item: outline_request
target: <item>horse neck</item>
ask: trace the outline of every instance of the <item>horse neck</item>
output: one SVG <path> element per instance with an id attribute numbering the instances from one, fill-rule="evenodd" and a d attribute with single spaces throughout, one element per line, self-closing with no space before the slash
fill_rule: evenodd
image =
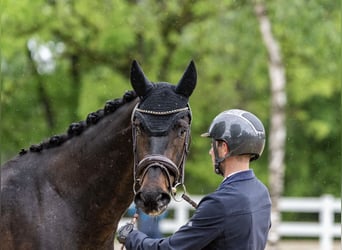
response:
<path id="1" fill-rule="evenodd" d="M 60 153 L 50 156 L 50 162 L 54 162 L 49 168 L 48 173 L 49 179 L 58 193 L 68 201 L 74 204 L 90 216 L 95 218 L 87 218 L 97 220 L 96 216 L 100 213 L 112 213 L 105 217 L 109 217 L 112 223 L 119 220 L 122 214 L 132 201 L 133 197 L 133 163 L 131 123 L 131 113 L 138 99 L 135 100 L 122 106 L 113 113 L 103 118 L 96 124 L 84 131 L 80 136 L 73 138 L 58 149 Z"/>

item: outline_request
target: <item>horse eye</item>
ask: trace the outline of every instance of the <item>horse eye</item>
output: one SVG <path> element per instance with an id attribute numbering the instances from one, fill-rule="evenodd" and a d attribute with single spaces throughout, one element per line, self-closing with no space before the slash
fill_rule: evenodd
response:
<path id="1" fill-rule="evenodd" d="M 178 131 L 178 135 L 179 137 L 184 138 L 186 134 L 187 130 L 183 127 L 180 127 Z"/>
<path id="2" fill-rule="evenodd" d="M 144 130 L 142 123 L 138 120 L 135 120 L 134 122 L 135 132 L 136 130 L 136 135 L 141 135 L 143 130 Z"/>
<path id="3" fill-rule="evenodd" d="M 136 134 L 137 136 L 141 135 L 141 131 L 140 126 L 136 126 L 135 128 Z"/>
<path id="4" fill-rule="evenodd" d="M 188 126 L 187 123 L 184 122 L 184 120 L 179 120 L 176 124 L 175 122 L 174 128 L 178 133 L 178 137 L 183 138 L 186 136 Z"/>

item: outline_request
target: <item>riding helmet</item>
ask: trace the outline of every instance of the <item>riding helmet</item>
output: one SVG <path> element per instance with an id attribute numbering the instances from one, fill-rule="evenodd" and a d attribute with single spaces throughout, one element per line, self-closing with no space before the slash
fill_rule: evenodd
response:
<path id="1" fill-rule="evenodd" d="M 229 152 L 229 156 L 237 155 L 241 155 L 250 154 L 251 157 L 250 161 L 258 159 L 262 153 L 264 149 L 265 143 L 265 130 L 263 125 L 261 121 L 253 114 L 247 111 L 242 110 L 238 109 L 232 109 L 230 110 L 224 111 L 217 115 L 214 119 L 209 128 L 208 132 L 201 135 L 203 137 L 209 137 L 215 140 L 220 140 L 224 141 L 228 144 Z"/>

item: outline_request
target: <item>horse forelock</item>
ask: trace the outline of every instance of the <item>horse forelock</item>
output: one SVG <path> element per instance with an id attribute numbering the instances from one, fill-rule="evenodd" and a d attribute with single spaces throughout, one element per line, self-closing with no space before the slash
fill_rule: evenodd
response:
<path id="1" fill-rule="evenodd" d="M 48 149 L 62 145 L 64 142 L 76 136 L 81 135 L 84 130 L 96 124 L 103 118 L 108 115 L 113 113 L 119 108 L 125 104 L 130 102 L 134 100 L 137 96 L 135 91 L 131 90 L 124 93 L 123 98 L 119 98 L 112 100 L 107 101 L 103 109 L 91 113 L 87 115 L 86 120 L 72 123 L 68 128 L 66 134 L 55 135 L 44 141 L 38 144 L 32 145 L 28 149 L 22 149 L 18 154 L 22 155 L 26 154 L 28 151 L 33 152 L 40 152 L 44 149 Z"/>

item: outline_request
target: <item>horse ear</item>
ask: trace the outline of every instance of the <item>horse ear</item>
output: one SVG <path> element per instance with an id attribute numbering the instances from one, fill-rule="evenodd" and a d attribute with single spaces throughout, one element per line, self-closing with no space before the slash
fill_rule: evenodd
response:
<path id="1" fill-rule="evenodd" d="M 143 71 L 136 60 L 133 60 L 131 67 L 131 74 L 130 76 L 131 84 L 133 88 L 139 97 L 142 97 L 146 95 L 149 90 L 153 87 L 152 83 L 147 79 Z"/>
<path id="2" fill-rule="evenodd" d="M 197 81 L 197 73 L 194 61 L 192 59 L 190 63 L 188 66 L 179 82 L 176 87 L 176 93 L 177 93 L 186 97 L 190 97 L 190 96 L 195 88 Z"/>

